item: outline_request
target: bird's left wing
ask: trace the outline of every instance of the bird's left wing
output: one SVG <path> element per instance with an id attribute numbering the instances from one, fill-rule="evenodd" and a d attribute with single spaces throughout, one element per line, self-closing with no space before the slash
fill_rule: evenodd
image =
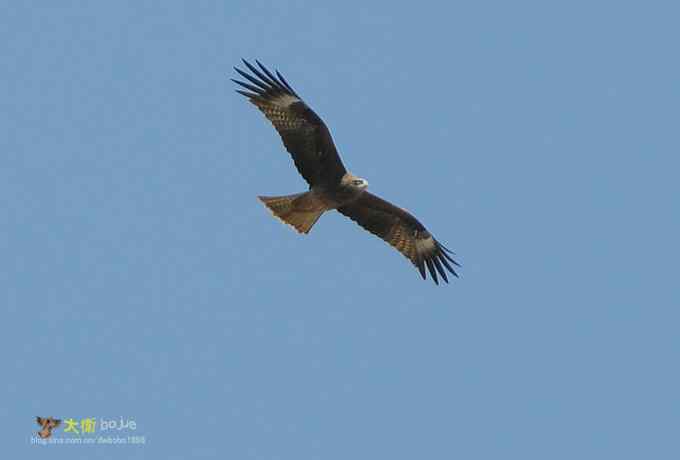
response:
<path id="1" fill-rule="evenodd" d="M 310 186 L 320 184 L 332 186 L 338 184 L 346 172 L 327 127 L 321 119 L 297 94 L 278 71 L 275 76 L 257 60 L 258 69 L 243 59 L 252 76 L 238 68 L 234 68 L 247 82 L 231 79 L 236 83 L 249 91 L 237 90 L 237 92 L 245 96 L 262 111 L 279 133 L 286 148 L 291 155 L 297 169 Z"/>
<path id="2" fill-rule="evenodd" d="M 454 276 L 458 276 L 452 265 L 461 266 L 448 254 L 453 254 L 435 239 L 417 219 L 406 211 L 368 192 L 363 192 L 358 199 L 347 205 L 336 209 L 341 213 L 357 223 L 362 227 L 385 241 L 395 248 L 410 260 L 418 269 L 422 277 L 426 278 L 425 265 L 427 267 L 434 282 L 438 284 L 437 271 L 448 284 L 446 269 Z"/>

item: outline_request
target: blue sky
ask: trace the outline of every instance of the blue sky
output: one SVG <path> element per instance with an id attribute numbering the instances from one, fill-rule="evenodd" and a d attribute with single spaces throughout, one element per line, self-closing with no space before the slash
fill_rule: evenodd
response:
<path id="1" fill-rule="evenodd" d="M 680 79 L 678 7 L 671 2 L 378 2 L 6 2 L 1 22 L 0 199 L 2 203 L 0 297 L 5 319 L 1 327 L 3 450 L 10 458 L 185 458 L 284 459 L 411 458 L 524 459 L 678 458 L 680 415 L 678 241 Z M 337 213 L 324 215 L 308 237 L 302 237 L 270 217 L 255 196 L 295 193 L 306 189 L 272 127 L 234 89 L 232 68 L 242 57 L 259 60 L 280 71 L 329 126 L 347 167 L 370 182 L 370 191 L 412 211 L 462 261 L 461 279 L 440 287 L 424 281 L 402 256 Z M 35 416 L 134 420 L 146 445 L 31 446 Z M 68 437 L 61 426 L 54 437 Z"/>

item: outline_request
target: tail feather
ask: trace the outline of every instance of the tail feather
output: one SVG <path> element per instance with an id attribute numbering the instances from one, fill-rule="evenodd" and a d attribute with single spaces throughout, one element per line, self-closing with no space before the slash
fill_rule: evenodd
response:
<path id="1" fill-rule="evenodd" d="M 271 211 L 273 215 L 284 223 L 291 226 L 300 233 L 307 234 L 323 213 L 327 210 L 324 204 L 317 199 L 311 192 L 305 192 L 297 194 L 273 197 L 258 196 L 258 199 Z"/>

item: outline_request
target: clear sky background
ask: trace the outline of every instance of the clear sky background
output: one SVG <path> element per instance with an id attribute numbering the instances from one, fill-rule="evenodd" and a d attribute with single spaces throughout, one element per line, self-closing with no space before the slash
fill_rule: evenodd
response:
<path id="1" fill-rule="evenodd" d="M 2 2 L 0 97 L 0 306 L 2 450 L 6 458 L 66 458 L 389 459 L 604 459 L 679 459 L 680 395 L 679 351 L 680 118 L 679 9 L 674 2 L 350 2 L 267 2 L 245 1 Z M 305 238 L 270 217 L 255 196 L 295 193 L 306 189 L 276 134 L 261 114 L 234 91 L 232 67 L 242 58 L 257 59 L 280 71 L 329 126 L 347 167 L 370 182 L 371 191 L 412 211 L 462 262 L 461 279 L 440 287 L 424 281 L 401 255 L 336 212 L 325 215 Z M 145 446 L 31 446 L 35 415 L 134 419 Z"/>

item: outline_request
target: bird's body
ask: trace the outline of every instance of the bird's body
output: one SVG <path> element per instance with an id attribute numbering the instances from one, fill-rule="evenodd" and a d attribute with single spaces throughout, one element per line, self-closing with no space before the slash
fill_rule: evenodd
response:
<path id="1" fill-rule="evenodd" d="M 290 152 L 297 169 L 310 186 L 307 192 L 283 196 L 258 197 L 272 213 L 276 217 L 301 233 L 307 234 L 323 213 L 334 209 L 356 222 L 365 229 L 386 241 L 407 257 L 418 269 L 424 279 L 426 266 L 434 281 L 438 283 L 437 272 L 448 283 L 445 267 L 453 275 L 458 276 L 452 266 L 457 264 L 447 252 L 450 252 L 434 238 L 416 218 L 406 211 L 374 195 L 367 191 L 367 181 L 347 171 L 341 160 L 328 129 L 321 119 L 300 98 L 278 71 L 275 76 L 257 61 L 259 69 L 244 60 L 243 62 L 253 75 L 236 68 L 237 72 L 250 83 L 232 80 L 249 91 L 238 90 L 263 112 L 280 134 L 286 149 Z"/>
<path id="2" fill-rule="evenodd" d="M 358 199 L 367 187 L 366 181 L 347 172 L 337 184 L 318 184 L 310 187 L 308 192 L 292 195 L 273 197 L 258 197 L 270 210 L 275 216 L 301 233 L 308 233 L 321 215 L 326 211 L 338 209 L 349 205 Z"/>
<path id="3" fill-rule="evenodd" d="M 340 184 L 333 184 L 330 186 L 322 184 L 311 187 L 311 191 L 331 209 L 335 209 L 348 204 L 358 199 L 368 187 L 368 182 L 364 179 L 355 176 L 348 172 L 341 179 Z"/>

